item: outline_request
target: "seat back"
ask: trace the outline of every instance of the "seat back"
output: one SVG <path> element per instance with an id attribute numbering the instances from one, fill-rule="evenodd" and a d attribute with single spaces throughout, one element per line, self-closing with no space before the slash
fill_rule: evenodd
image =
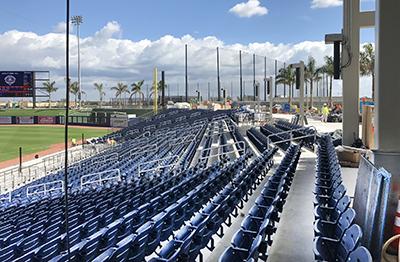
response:
<path id="1" fill-rule="evenodd" d="M 356 215 L 356 213 L 354 209 L 350 208 L 349 209 L 342 213 L 340 217 L 337 225 L 335 228 L 334 236 L 336 236 L 338 240 L 339 239 L 343 236 L 344 231 L 349 228 L 352 224 Z"/>
<path id="2" fill-rule="evenodd" d="M 361 240 L 362 236 L 362 230 L 359 225 L 355 224 L 352 225 L 352 226 L 345 231 L 341 240 L 340 241 L 337 252 L 336 257 L 337 261 L 346 261 L 350 253 L 351 252 L 356 248 Z"/>
<path id="3" fill-rule="evenodd" d="M 138 228 L 136 232 L 137 236 L 132 243 L 131 243 L 128 257 L 129 261 L 142 261 L 144 258 L 148 240 L 149 234 L 153 226 L 151 222 L 147 222 L 144 224 L 139 228 Z"/>
<path id="4" fill-rule="evenodd" d="M 361 246 L 354 250 L 355 251 L 350 252 L 350 254 L 347 261 L 352 262 L 373 262 L 372 256 L 371 255 L 368 249 L 362 246 Z"/>

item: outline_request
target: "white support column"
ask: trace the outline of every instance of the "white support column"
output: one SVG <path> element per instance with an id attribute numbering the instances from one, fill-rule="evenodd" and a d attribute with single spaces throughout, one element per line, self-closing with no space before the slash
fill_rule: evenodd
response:
<path id="1" fill-rule="evenodd" d="M 375 129 L 374 138 L 374 143 L 376 150 L 374 150 L 372 159 L 375 165 L 383 167 L 392 174 L 391 183 L 387 208 L 384 235 L 384 241 L 392 236 L 393 225 L 396 214 L 398 199 L 400 194 L 400 190 L 398 186 L 400 183 L 400 138 L 399 134 L 400 126 L 400 119 L 398 110 L 397 110 L 400 97 L 400 77 L 398 64 L 400 60 L 400 52 L 398 51 L 400 40 L 400 35 L 396 30 L 400 24 L 400 1 L 396 0 L 389 1 L 385 0 L 376 0 L 376 11 L 375 60 L 375 110 L 374 125 Z"/>
<path id="2" fill-rule="evenodd" d="M 398 106 L 400 98 L 400 76 L 399 72 L 400 54 L 399 50 L 400 42 L 400 35 L 397 31 L 400 25 L 400 1 L 381 1 L 376 1 L 376 38 L 375 43 L 376 49 L 375 74 L 376 72 L 375 83 L 375 134 L 374 141 L 376 149 L 385 150 L 400 150 L 400 137 L 399 133 L 400 127 L 400 119 L 398 110 Z"/>
<path id="3" fill-rule="evenodd" d="M 359 77 L 360 73 L 359 64 L 360 40 L 360 28 L 364 28 L 373 27 L 375 23 L 374 18 L 375 11 L 360 12 L 360 0 L 344 0 L 343 5 L 344 14 L 343 31 L 343 38 L 344 44 L 342 52 L 342 67 L 343 90 L 343 145 L 349 145 L 354 141 L 353 134 L 355 133 L 356 137 L 359 137 Z"/>

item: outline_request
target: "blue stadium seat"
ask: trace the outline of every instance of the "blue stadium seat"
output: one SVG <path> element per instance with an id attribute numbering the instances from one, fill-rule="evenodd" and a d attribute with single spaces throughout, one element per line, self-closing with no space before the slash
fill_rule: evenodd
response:
<path id="1" fill-rule="evenodd" d="M 337 223 L 326 221 L 319 219 L 315 221 L 314 226 L 314 231 L 316 236 L 321 236 L 336 239 L 340 239 L 342 236 L 345 230 L 351 226 L 356 215 L 356 213 L 353 209 L 349 208 L 349 209 L 342 213 L 341 213 Z"/>
<path id="2" fill-rule="evenodd" d="M 361 246 L 354 250 L 355 251 L 350 252 L 350 254 L 347 261 L 350 262 L 373 262 L 372 256 L 371 255 L 368 249 L 362 246 Z"/>
<path id="3" fill-rule="evenodd" d="M 151 230 L 149 234 L 146 251 L 146 255 L 149 255 L 154 252 L 155 248 L 156 249 L 160 242 L 163 225 L 164 221 L 167 216 L 167 214 L 163 212 L 162 212 L 151 218 L 152 227 Z"/>
<path id="4" fill-rule="evenodd" d="M 163 226 L 161 234 L 161 241 L 163 241 L 169 238 L 169 237 L 172 233 L 174 229 L 174 224 L 176 213 L 178 208 L 178 204 L 174 204 L 165 209 L 166 217 L 165 217 Z"/>
<path id="5" fill-rule="evenodd" d="M 358 245 L 361 240 L 362 235 L 362 231 L 360 227 L 356 224 L 354 224 L 344 232 L 343 237 L 339 240 L 335 240 L 327 238 L 321 237 L 316 237 L 314 240 L 313 249 L 315 256 L 316 260 L 333 261 L 337 261 L 341 262 L 346 261 L 349 255 Z"/>
<path id="6" fill-rule="evenodd" d="M 326 209 L 319 206 L 315 206 L 314 213 L 315 219 L 320 219 L 328 221 L 335 222 L 339 219 L 341 213 L 343 213 L 349 206 L 351 201 L 349 196 L 345 195 L 342 199 L 339 200 L 335 208 L 336 209 Z"/>

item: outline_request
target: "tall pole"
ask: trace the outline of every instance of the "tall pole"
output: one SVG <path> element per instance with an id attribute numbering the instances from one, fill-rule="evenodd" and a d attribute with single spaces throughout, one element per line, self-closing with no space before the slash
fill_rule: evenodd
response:
<path id="1" fill-rule="evenodd" d="M 254 53 L 253 55 L 253 96 L 254 94 L 253 99 L 253 101 L 256 101 L 256 94 L 257 90 L 255 78 L 255 62 L 256 58 Z"/>
<path id="2" fill-rule="evenodd" d="M 78 49 L 78 80 L 79 90 L 78 97 L 79 105 L 79 109 L 81 109 L 81 77 L 80 58 L 80 44 L 79 25 L 84 22 L 81 15 L 77 16 L 73 16 L 72 19 L 72 23 L 77 25 L 77 31 Z"/>
<path id="3" fill-rule="evenodd" d="M 243 101 L 243 97 L 242 84 L 243 84 L 242 77 L 242 54 L 240 49 L 239 53 L 239 57 L 240 71 L 240 101 Z"/>
<path id="4" fill-rule="evenodd" d="M 273 95 L 272 97 L 273 81 L 272 83 L 273 79 L 272 77 L 273 76 L 269 77 L 268 81 L 269 89 L 269 98 L 270 102 L 269 100 L 270 111 L 271 119 L 272 117 L 272 106 L 273 102 L 272 99 Z"/>
<path id="5" fill-rule="evenodd" d="M 217 79 L 218 95 L 218 101 L 221 101 L 220 92 L 220 82 L 219 67 L 219 49 L 217 46 Z"/>
<path id="6" fill-rule="evenodd" d="M 286 84 L 284 81 L 284 97 L 286 97 Z M 286 69 L 286 65 L 284 61 L 284 69 Z"/>
<path id="7" fill-rule="evenodd" d="M 69 69 L 69 26 L 67 26 L 66 29 L 66 80 L 67 78 L 66 85 L 66 105 L 65 124 L 64 145 L 65 151 L 64 156 L 65 154 L 64 179 L 64 189 L 65 211 L 65 221 L 66 239 L 66 243 L 68 258 L 69 262 L 71 258 L 69 240 L 70 236 L 69 231 L 69 217 L 68 194 L 68 131 L 69 109 Z M 66 25 L 69 25 L 70 19 L 69 16 L 70 16 L 69 11 L 70 5 L 69 0 L 67 0 L 66 13 Z"/>
<path id="8" fill-rule="evenodd" d="M 80 59 L 80 44 L 79 27 L 79 22 L 77 25 L 77 32 L 78 48 L 78 77 L 79 91 L 79 95 L 78 100 L 79 98 L 79 109 L 81 109 L 81 76 Z"/>
<path id="9" fill-rule="evenodd" d="M 231 81 L 231 98 L 233 101 L 233 84 Z"/>
<path id="10" fill-rule="evenodd" d="M 277 69 L 278 71 L 277 66 L 277 62 L 279 61 L 275 60 L 275 80 L 277 75 Z M 275 83 L 274 87 L 275 85 L 275 93 L 274 94 L 276 98 L 277 96 L 277 87 Z M 272 92 L 272 84 L 271 86 L 271 94 Z"/>
<path id="11" fill-rule="evenodd" d="M 155 73 L 154 77 L 155 81 L 154 79 L 155 85 L 155 101 L 154 106 L 155 114 L 157 114 L 157 108 L 158 110 L 157 105 L 157 68 L 154 69 L 154 75 Z"/>
<path id="12" fill-rule="evenodd" d="M 187 43 L 185 46 L 185 101 L 188 102 L 188 70 L 187 65 L 188 61 L 187 52 Z"/>
<path id="13" fill-rule="evenodd" d="M 210 82 L 208 82 L 208 101 L 210 101 Z"/>
<path id="14" fill-rule="evenodd" d="M 266 75 L 266 57 L 264 57 L 264 101 L 266 101 L 266 97 L 267 93 L 266 90 L 267 86 Z"/>
<path id="15" fill-rule="evenodd" d="M 166 72 L 162 71 L 162 88 L 161 86 L 162 90 L 162 111 L 165 107 L 165 73 Z"/>
<path id="16" fill-rule="evenodd" d="M 304 73 L 305 69 L 304 66 L 304 62 L 302 61 L 300 61 L 300 116 L 301 122 L 300 122 L 303 127 L 304 124 Z"/>

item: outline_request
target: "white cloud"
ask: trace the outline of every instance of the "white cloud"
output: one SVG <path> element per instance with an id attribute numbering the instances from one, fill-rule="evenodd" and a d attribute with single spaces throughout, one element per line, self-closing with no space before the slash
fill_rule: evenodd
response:
<path id="1" fill-rule="evenodd" d="M 262 15 L 266 15 L 268 13 L 268 9 L 265 7 L 260 6 L 260 2 L 257 0 L 249 0 L 248 2 L 244 2 L 237 4 L 229 10 L 230 13 L 234 13 L 236 15 L 240 17 L 245 17 L 249 18 L 255 15 L 262 16 Z"/>
<path id="2" fill-rule="evenodd" d="M 320 8 L 325 8 L 330 7 L 341 6 L 343 3 L 343 1 L 339 0 L 312 0 L 311 4 L 311 8 L 313 9 Z"/>
<path id="3" fill-rule="evenodd" d="M 58 33 L 65 33 L 66 29 L 66 23 L 64 22 L 59 22 L 57 26 L 53 26 L 53 28 L 52 26 L 53 32 Z M 70 23 L 69 28 L 70 32 L 73 32 L 73 27 L 72 23 Z"/>
<path id="4" fill-rule="evenodd" d="M 170 87 L 168 91 L 173 95 L 177 95 L 177 85 L 180 85 L 180 94 L 183 95 L 185 76 L 185 44 L 188 44 L 188 73 L 190 95 L 196 95 L 195 91 L 198 83 L 203 95 L 207 96 L 207 84 L 211 83 L 211 91 L 215 93 L 216 77 L 216 48 L 220 47 L 220 76 L 222 85 L 228 87 L 229 93 L 231 82 L 234 89 L 234 95 L 238 93 L 239 71 L 239 50 L 242 50 L 243 78 L 246 83 L 246 92 L 252 91 L 252 81 L 253 77 L 252 64 L 253 54 L 256 54 L 256 80 L 262 83 L 264 76 L 264 57 L 267 57 L 267 75 L 274 75 L 274 59 L 278 60 L 278 68 L 282 67 L 285 60 L 287 64 L 302 60 L 306 62 L 310 54 L 314 57 L 318 65 L 322 65 L 324 55 L 332 55 L 332 46 L 327 45 L 323 42 L 312 42 L 308 41 L 295 44 L 250 43 L 246 45 L 239 44 L 227 45 L 216 37 L 195 38 L 189 35 L 178 38 L 167 35 L 155 41 L 151 41 L 146 39 L 136 42 L 126 39 L 115 38 L 121 35 L 121 26 L 116 22 L 110 22 L 91 37 L 87 37 L 80 40 L 82 83 L 82 88 L 87 94 L 87 100 L 99 100 L 98 91 L 93 90 L 93 82 L 105 84 L 106 100 L 115 97 L 115 92 L 109 89 L 118 82 L 129 84 L 145 79 L 144 89 L 146 94 L 147 85 L 151 86 L 154 75 L 154 68 L 166 71 L 166 80 Z M 1 70 L 42 71 L 50 71 L 51 81 L 56 81 L 56 87 L 60 87 L 56 93 L 52 94 L 52 98 L 59 99 L 65 96 L 65 35 L 61 33 L 51 33 L 44 35 L 38 35 L 34 33 L 12 30 L 0 35 L 0 55 L 3 66 Z M 73 81 L 77 81 L 77 36 L 71 34 L 70 41 L 70 74 Z M 363 80 L 360 89 L 362 95 L 370 90 L 370 81 Z M 334 94 L 341 93 L 340 81 L 335 81 Z"/>

